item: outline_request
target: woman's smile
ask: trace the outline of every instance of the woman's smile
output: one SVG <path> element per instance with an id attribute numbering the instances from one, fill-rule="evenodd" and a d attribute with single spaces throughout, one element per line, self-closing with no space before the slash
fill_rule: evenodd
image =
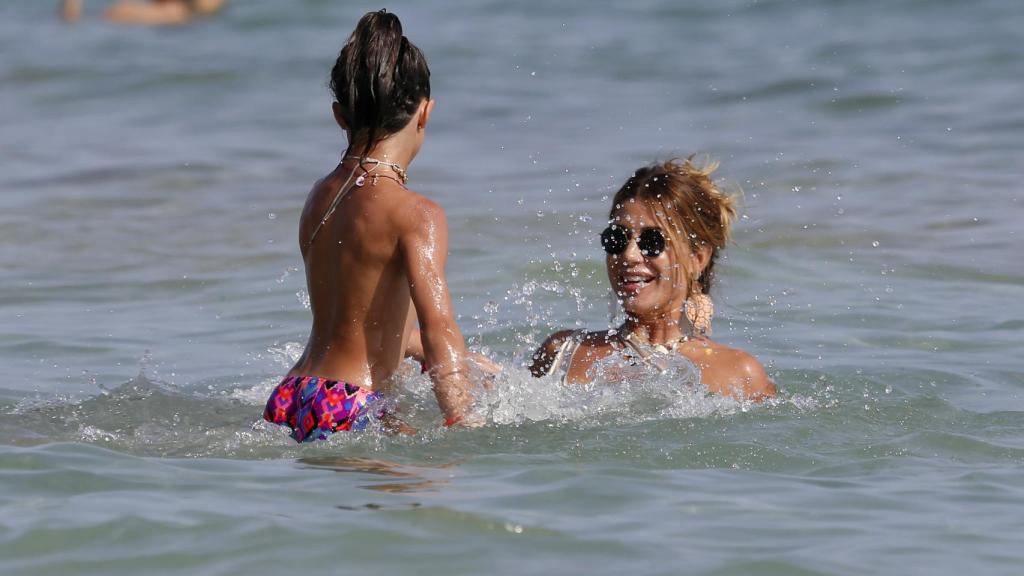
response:
<path id="1" fill-rule="evenodd" d="M 671 271 L 674 264 L 671 249 L 662 251 L 655 255 L 645 255 L 638 242 L 644 230 L 661 229 L 654 209 L 648 202 L 631 199 L 623 204 L 615 213 L 611 224 L 625 231 L 628 239 L 623 250 L 616 254 L 608 254 L 606 260 L 609 278 L 613 291 L 620 298 L 627 313 L 643 315 L 662 312 L 671 307 L 671 301 L 678 296 L 679 291 L 674 289 Z"/>
<path id="2" fill-rule="evenodd" d="M 657 279 L 657 276 L 647 270 L 630 269 L 619 274 L 618 279 L 619 292 L 623 295 L 635 295 L 651 283 Z"/>

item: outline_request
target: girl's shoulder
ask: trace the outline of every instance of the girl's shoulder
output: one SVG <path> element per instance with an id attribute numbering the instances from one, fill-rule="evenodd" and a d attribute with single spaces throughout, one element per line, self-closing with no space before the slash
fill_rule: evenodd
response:
<path id="1" fill-rule="evenodd" d="M 428 197 L 404 187 L 389 183 L 386 192 L 379 197 L 399 229 L 415 233 L 430 232 L 436 232 L 439 228 L 447 231 L 447 216 L 442 206 Z"/>

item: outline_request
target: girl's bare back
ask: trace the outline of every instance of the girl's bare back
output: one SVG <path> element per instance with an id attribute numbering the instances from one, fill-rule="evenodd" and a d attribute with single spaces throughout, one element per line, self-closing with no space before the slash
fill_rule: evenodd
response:
<path id="1" fill-rule="evenodd" d="M 388 178 L 379 178 L 375 185 L 368 179 L 362 187 L 350 182 L 347 190 L 339 190 L 352 171 L 341 166 L 315 186 L 308 197 L 300 224 L 300 240 L 303 250 L 313 323 L 305 353 L 289 375 L 315 375 L 345 381 L 378 390 L 397 367 L 402 358 L 410 326 L 410 291 L 399 242 L 403 229 L 402 217 L 396 217 L 396 206 L 407 206 L 416 195 Z M 313 243 L 307 242 L 338 193 L 345 193 L 331 219 L 322 227 Z"/>

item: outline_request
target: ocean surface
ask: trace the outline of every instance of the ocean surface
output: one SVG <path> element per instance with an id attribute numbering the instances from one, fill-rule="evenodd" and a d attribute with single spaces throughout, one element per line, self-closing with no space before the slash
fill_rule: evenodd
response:
<path id="1" fill-rule="evenodd" d="M 3 0 L 0 14 L 0 575 L 219 575 L 295 573 L 464 574 L 1019 574 L 1024 572 L 1024 192 L 1024 2 L 997 0 L 712 0 L 404 2 L 389 3 L 430 62 L 437 105 L 422 153 L 410 168 L 410 187 L 438 201 L 448 212 L 451 248 L 448 270 L 461 326 L 471 344 L 506 367 L 486 402 L 488 424 L 478 429 L 443 429 L 426 380 L 405 377 L 399 402 L 420 433 L 397 438 L 372 430 L 302 447 L 259 419 L 264 400 L 303 347 L 311 320 L 296 239 L 299 212 L 310 184 L 335 166 L 345 140 L 331 118 L 327 78 L 337 52 L 362 13 L 381 6 L 322 0 L 235 0 L 218 17 L 174 29 L 118 28 L 99 19 L 104 2 L 90 2 L 85 20 L 71 27 L 56 21 L 56 1 Z M 537 343 L 555 328 L 608 326 L 613 313 L 599 243 L 610 195 L 640 164 L 695 152 L 721 161 L 720 178 L 743 191 L 742 217 L 718 273 L 715 338 L 759 357 L 782 393 L 760 407 L 713 397 L 666 378 L 571 389 L 528 377 L 523 365 Z"/>

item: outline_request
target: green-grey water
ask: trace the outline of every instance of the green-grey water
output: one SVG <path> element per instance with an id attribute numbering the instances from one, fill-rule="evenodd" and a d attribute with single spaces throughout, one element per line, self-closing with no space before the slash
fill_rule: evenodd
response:
<path id="1" fill-rule="evenodd" d="M 73 28 L 55 21 L 53 3 L 15 0 L 0 4 L 0 443 L 0 574 L 267 574 L 290 570 L 399 573 L 872 574 L 1018 574 L 1024 561 L 1024 344 L 1024 265 L 1019 257 L 1024 75 L 1024 4 L 996 1 L 719 1 L 399 3 L 391 6 L 430 61 L 437 107 L 409 184 L 445 207 L 452 232 L 448 272 L 463 333 L 504 365 L 483 429 L 443 429 L 423 377 L 407 378 L 399 402 L 421 433 L 397 438 L 371 430 L 300 448 L 259 418 L 265 397 L 300 351 L 310 324 L 295 228 L 308 186 L 334 165 L 345 143 L 330 115 L 326 78 L 336 52 L 367 6 L 310 0 L 233 2 L 215 19 L 176 29 L 117 28 L 100 22 L 101 3 L 89 3 L 87 18 Z M 694 152 L 721 160 L 720 175 L 745 192 L 734 241 L 720 265 L 714 337 L 762 359 L 782 394 L 758 407 L 711 397 L 659 378 L 623 386 L 568 389 L 528 378 L 522 365 L 541 338 L 557 327 L 606 327 L 611 313 L 598 234 L 610 196 L 632 170 L 645 162 Z"/>

